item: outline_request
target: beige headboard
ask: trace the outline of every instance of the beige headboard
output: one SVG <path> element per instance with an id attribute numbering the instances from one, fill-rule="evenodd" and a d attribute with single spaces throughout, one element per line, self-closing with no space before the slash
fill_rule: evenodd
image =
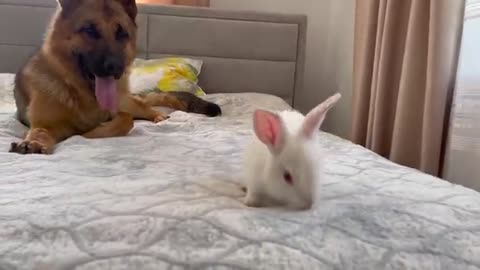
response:
<path id="1" fill-rule="evenodd" d="M 204 66 L 200 80 L 201 85 L 208 93 L 257 92 L 273 94 L 281 97 L 293 104 L 296 92 L 302 87 L 306 32 L 306 15 L 285 15 L 249 12 L 237 12 L 204 8 L 140 5 L 137 23 L 139 27 L 138 46 L 138 57 L 151 59 L 167 55 L 175 55 L 188 56 L 204 60 Z M 0 0 L 0 73 L 14 73 L 28 57 L 41 44 L 47 23 L 57 4 L 55 0 Z"/>

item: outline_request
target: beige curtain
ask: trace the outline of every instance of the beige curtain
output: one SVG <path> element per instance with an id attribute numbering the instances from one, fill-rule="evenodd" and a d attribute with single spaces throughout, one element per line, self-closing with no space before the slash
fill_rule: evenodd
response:
<path id="1" fill-rule="evenodd" d="M 174 4 L 181 5 L 198 6 L 203 6 L 208 7 L 209 5 L 209 0 L 174 0 Z"/>
<path id="2" fill-rule="evenodd" d="M 137 3 L 159 4 L 170 5 L 180 5 L 197 6 L 201 6 L 208 7 L 209 5 L 209 0 L 136 0 Z"/>
<path id="3" fill-rule="evenodd" d="M 434 175 L 438 175 L 441 167 L 446 126 L 454 84 L 464 10 L 464 0 L 357 0 L 356 11 L 354 75 L 353 114 L 352 140 L 398 163 L 419 169 Z"/>

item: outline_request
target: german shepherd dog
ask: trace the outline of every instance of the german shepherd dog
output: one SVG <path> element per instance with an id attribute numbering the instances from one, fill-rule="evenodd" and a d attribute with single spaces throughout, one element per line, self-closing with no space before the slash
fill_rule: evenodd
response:
<path id="1" fill-rule="evenodd" d="M 14 93 L 16 102 L 18 119 L 30 128 L 23 141 L 11 145 L 10 152 L 25 154 L 52 154 L 55 144 L 75 135 L 81 135 L 87 138 L 107 138 L 127 135 L 132 128 L 134 118 L 157 122 L 165 120 L 168 116 L 154 110 L 150 106 L 165 106 L 180 110 L 214 116 L 221 114 L 220 106 L 200 99 L 192 94 L 178 92 L 163 94 L 157 92 L 142 96 L 130 95 L 128 78 L 130 67 L 136 55 L 136 43 L 137 27 L 135 21 L 137 10 L 135 0 L 58 0 L 59 6 L 52 20 L 44 42 L 39 51 L 33 55 L 22 69 L 16 74 Z"/>

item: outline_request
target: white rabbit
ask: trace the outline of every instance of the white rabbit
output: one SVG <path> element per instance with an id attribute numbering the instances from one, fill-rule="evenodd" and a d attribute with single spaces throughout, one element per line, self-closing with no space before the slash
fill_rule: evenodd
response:
<path id="1" fill-rule="evenodd" d="M 246 150 L 244 162 L 246 191 L 245 204 L 251 207 L 274 206 L 283 206 L 293 209 L 309 209 L 313 205 L 316 192 L 316 186 L 321 174 L 321 156 L 319 152 L 318 139 L 316 135 L 328 112 L 341 98 L 341 94 L 336 94 L 313 109 L 305 116 L 296 111 L 284 111 L 276 113 L 260 110 L 254 111 L 254 129 L 256 137 Z"/>

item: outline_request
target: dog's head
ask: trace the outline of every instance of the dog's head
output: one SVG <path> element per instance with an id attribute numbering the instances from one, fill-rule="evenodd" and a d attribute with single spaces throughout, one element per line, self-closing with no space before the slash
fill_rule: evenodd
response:
<path id="1" fill-rule="evenodd" d="M 104 90 L 97 93 L 97 100 L 99 99 L 99 95 L 116 92 L 116 81 L 124 75 L 135 58 L 136 52 L 136 41 L 137 29 L 135 21 L 137 10 L 135 0 L 58 0 L 60 8 L 54 20 L 49 33 L 49 52 L 55 55 L 61 61 L 67 63 L 69 68 L 89 82 L 91 86 L 96 85 L 96 91 L 102 86 Z M 107 103 L 115 102 L 111 97 Z"/>
<path id="2" fill-rule="evenodd" d="M 52 50 L 76 63 L 79 70 L 85 78 L 92 79 L 96 77 L 112 77 L 119 79 L 134 59 L 136 51 L 136 28 L 135 19 L 137 12 L 135 0 L 59 0 L 61 11 L 54 23 L 51 44 Z"/>

